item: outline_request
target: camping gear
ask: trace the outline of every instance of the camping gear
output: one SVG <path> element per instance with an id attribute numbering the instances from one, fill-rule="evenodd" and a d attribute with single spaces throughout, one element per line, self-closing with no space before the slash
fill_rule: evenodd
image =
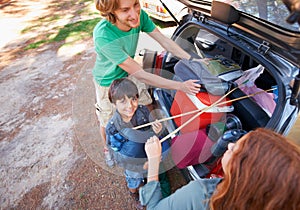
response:
<path id="1" fill-rule="evenodd" d="M 200 92 L 194 96 L 185 93 L 181 91 L 177 91 L 174 98 L 170 111 L 173 116 L 181 113 L 185 113 L 194 110 L 199 110 L 208 106 L 209 106 L 220 98 L 219 96 L 212 95 L 206 92 Z M 220 121 L 225 112 L 233 112 L 233 108 L 230 103 L 229 103 L 224 106 L 213 107 L 208 110 L 204 113 L 202 113 L 199 117 L 195 119 L 186 126 L 181 129 L 182 133 L 190 132 L 204 128 L 209 124 Z M 191 118 L 189 115 L 180 117 L 174 119 L 175 125 L 179 126 Z"/>
<path id="2" fill-rule="evenodd" d="M 205 162 L 211 155 L 210 149 L 214 143 L 212 140 L 207 137 L 205 129 L 200 129 L 202 130 L 198 130 L 179 135 L 173 138 L 171 142 L 171 152 L 173 160 L 177 167 L 181 169 L 186 167 L 190 165 L 193 165 Z"/>
<path id="3" fill-rule="evenodd" d="M 285 25 L 285 17 L 279 16 L 271 19 L 263 18 L 257 18 L 257 7 L 250 11 L 248 5 L 255 5 L 255 0 L 239 1 L 239 7 L 234 8 L 233 4 L 229 4 L 219 1 L 195 1 L 187 0 L 183 2 L 190 11 L 189 17 L 185 19 L 186 23 L 177 27 L 172 38 L 177 44 L 194 58 L 196 58 L 195 54 L 205 58 L 212 58 L 211 61 L 216 63 L 215 57 L 220 55 L 240 66 L 243 71 L 262 65 L 264 70 L 255 81 L 255 85 L 265 92 L 276 86 L 276 107 L 273 112 L 267 114 L 260 104 L 252 98 L 253 94 L 244 94 L 241 85 L 227 97 L 233 100 L 234 111 L 229 113 L 237 116 L 246 131 L 250 131 L 258 127 L 267 127 L 286 136 L 296 120 L 299 112 L 300 103 L 299 90 L 300 85 L 299 60 L 300 45 L 298 41 L 300 37 L 298 25 Z M 175 91 L 158 88 L 153 90 L 153 97 L 159 109 L 163 110 L 165 119 L 171 116 L 170 110 L 174 100 Z M 174 68 L 176 63 L 180 64 L 186 71 L 182 70 L 182 75 L 191 79 L 190 73 L 195 71 L 187 65 L 182 65 L 174 53 L 166 53 L 163 61 L 161 70 L 169 80 L 179 76 L 174 76 Z M 205 177 L 216 169 L 214 162 L 211 164 L 207 162 L 188 166 L 181 170 L 187 180 L 193 180 Z M 241 77 L 243 81 L 238 84 L 245 84 L 243 72 L 236 70 L 230 70 L 223 74 L 216 75 L 222 83 L 227 82 L 231 84 Z M 164 124 L 171 137 L 175 135 L 184 135 L 188 133 L 183 133 L 174 120 L 167 120 Z M 271 13 L 279 8 L 288 13 L 283 4 L 277 1 L 278 4 L 269 4 L 268 9 Z M 214 95 L 209 88 L 205 87 L 208 82 L 200 82 L 209 94 Z M 185 94 L 180 109 L 185 108 L 186 96 Z M 211 122 L 210 125 L 225 121 L 222 117 L 220 121 Z M 190 119 L 199 115 L 195 114 L 185 117 Z M 199 118 L 203 117 L 207 112 L 202 112 Z M 195 73 L 197 80 L 200 76 Z M 225 65 L 232 63 L 225 61 Z M 183 113 L 187 111 L 179 110 Z M 215 137 L 221 135 L 217 133 Z M 190 122 L 187 126 L 194 123 Z M 256 95 L 257 91 L 253 91 Z"/>
<path id="4" fill-rule="evenodd" d="M 206 133 L 206 129 L 199 129 L 201 130 L 194 131 L 176 136 L 171 140 L 171 152 L 173 161 L 179 169 L 187 168 L 187 166 L 201 164 L 205 169 L 205 165 L 212 167 L 215 167 L 215 164 L 217 161 L 225 152 L 229 143 L 234 143 L 247 132 L 241 129 L 232 129 L 228 130 L 222 135 L 221 135 L 217 141 L 213 141 L 208 137 Z"/>
<path id="5" fill-rule="evenodd" d="M 201 59 L 192 60 L 182 59 L 174 66 L 174 70 L 176 77 L 179 77 L 182 81 L 191 80 L 189 79 L 199 80 L 199 82 L 204 89 L 211 94 L 216 95 L 224 95 L 229 89 L 229 83 L 223 81 L 219 78 L 211 73 L 207 66 L 204 61 L 200 60 Z M 215 67 L 211 67 L 212 69 Z"/>
<path id="6" fill-rule="evenodd" d="M 216 141 L 221 137 L 226 130 L 237 129 L 242 129 L 242 124 L 238 117 L 232 114 L 227 114 L 226 117 L 226 122 L 221 121 L 216 123 L 210 124 L 206 127 L 206 132 L 208 136 L 211 140 Z"/>
<path id="7" fill-rule="evenodd" d="M 264 69 L 263 65 L 258 65 L 257 67 L 246 70 L 242 76 L 238 79 L 235 82 L 239 85 L 247 81 L 240 89 L 246 94 L 251 94 L 263 90 L 255 85 L 255 80 L 263 73 Z M 259 105 L 260 105 L 263 110 L 269 115 L 267 116 L 272 116 L 273 111 L 274 112 L 276 105 L 276 103 L 274 99 L 274 95 L 275 94 L 266 92 L 255 96 L 253 96 L 253 100 Z"/>
<path id="8" fill-rule="evenodd" d="M 214 157 L 221 157 L 226 151 L 229 143 L 234 143 L 244 135 L 248 132 L 245 131 L 240 129 L 233 129 L 225 132 L 211 148 L 211 152 Z"/>

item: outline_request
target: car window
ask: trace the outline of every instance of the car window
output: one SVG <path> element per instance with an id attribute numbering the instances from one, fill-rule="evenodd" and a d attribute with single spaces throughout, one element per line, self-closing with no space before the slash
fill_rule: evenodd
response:
<path id="1" fill-rule="evenodd" d="M 286 29 L 298 32 L 300 31 L 300 27 L 296 23 L 292 25 L 286 22 L 286 18 L 290 15 L 289 11 L 282 1 L 283 0 L 224 0 L 221 2 L 225 2 L 230 4 L 236 8 L 238 10 L 248 14 L 267 21 Z M 212 2 L 212 0 L 211 0 L 207 0 L 205 1 Z"/>

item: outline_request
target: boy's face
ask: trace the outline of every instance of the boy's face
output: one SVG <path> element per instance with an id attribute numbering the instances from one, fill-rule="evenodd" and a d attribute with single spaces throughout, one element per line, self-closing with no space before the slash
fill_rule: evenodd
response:
<path id="1" fill-rule="evenodd" d="M 122 99 L 118 100 L 116 100 L 116 108 L 119 113 L 121 116 L 123 120 L 123 121 L 128 122 L 131 120 L 138 106 L 138 99 L 137 97 L 133 97 L 129 98 L 126 96 Z"/>
<path id="2" fill-rule="evenodd" d="M 120 30 L 124 31 L 128 31 L 132 28 L 135 28 L 139 26 L 140 24 L 140 12 L 141 8 L 140 5 L 139 0 L 120 0 L 118 9 L 114 11 L 114 14 L 116 18 L 116 22 L 115 24 Z"/>

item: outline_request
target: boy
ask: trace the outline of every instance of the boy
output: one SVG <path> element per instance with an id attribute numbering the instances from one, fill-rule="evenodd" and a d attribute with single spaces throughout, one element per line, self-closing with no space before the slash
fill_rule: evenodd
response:
<path id="1" fill-rule="evenodd" d="M 108 96 L 111 103 L 115 105 L 116 111 L 113 116 L 109 121 L 106 127 L 106 132 L 107 146 L 113 150 L 114 158 L 118 165 L 125 169 L 125 175 L 130 194 L 134 199 L 138 208 L 142 208 L 138 200 L 139 197 L 138 192 L 138 188 L 144 184 L 143 181 L 147 171 L 142 167 L 147 160 L 144 146 L 147 138 L 160 133 L 162 129 L 162 124 L 159 122 L 155 122 L 151 127 L 149 126 L 135 132 L 143 132 L 141 137 L 136 138 L 136 135 L 132 136 L 128 136 L 123 132 L 125 128 L 132 128 L 149 122 L 150 121 L 149 117 L 150 113 L 147 107 L 142 105 L 138 105 L 138 100 L 139 96 L 137 87 L 132 81 L 126 78 L 113 80 L 108 92 Z"/>

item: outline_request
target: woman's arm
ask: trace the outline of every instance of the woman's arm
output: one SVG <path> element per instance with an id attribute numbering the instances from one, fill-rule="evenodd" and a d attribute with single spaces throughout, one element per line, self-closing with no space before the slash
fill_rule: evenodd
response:
<path id="1" fill-rule="evenodd" d="M 154 136 L 147 140 L 147 141 L 145 145 L 145 149 L 148 159 L 148 171 L 147 182 L 156 181 L 158 181 L 159 167 L 159 166 L 161 159 L 161 154 L 162 150 L 160 141 L 159 140 L 156 136 Z"/>
<path id="2" fill-rule="evenodd" d="M 220 179 L 208 179 L 193 181 L 190 182 L 186 185 L 176 191 L 176 192 L 165 198 L 162 198 L 160 185 L 158 181 L 159 165 L 161 157 L 161 144 L 158 138 L 156 136 L 149 138 L 145 145 L 145 149 L 148 159 L 148 180 L 147 184 L 140 189 L 140 200 L 143 205 L 146 205 L 148 210 L 152 210 L 157 209 L 157 210 L 172 209 L 208 209 L 209 200 L 217 185 L 220 181 Z"/>

